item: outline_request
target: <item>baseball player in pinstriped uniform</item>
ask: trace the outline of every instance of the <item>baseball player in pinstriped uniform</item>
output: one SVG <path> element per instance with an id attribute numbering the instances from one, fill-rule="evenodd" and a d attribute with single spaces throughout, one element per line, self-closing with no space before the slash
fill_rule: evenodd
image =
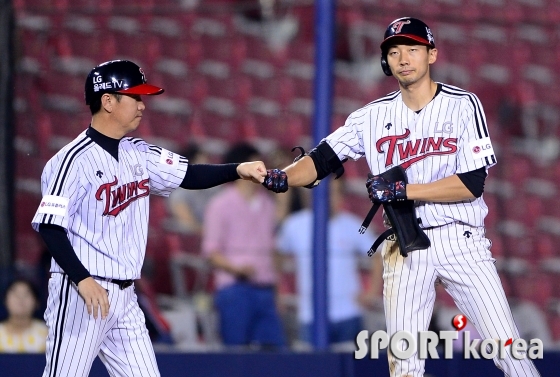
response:
<path id="1" fill-rule="evenodd" d="M 111 376 L 160 376 L 143 315 L 138 305 L 132 281 L 139 278 L 146 248 L 150 194 L 168 196 L 175 188 L 204 189 L 241 178 L 262 182 L 267 171 L 261 161 L 236 164 L 208 165 L 189 165 L 187 159 L 163 148 L 149 144 L 142 139 L 124 136 L 138 127 L 145 106 L 140 96 L 161 94 L 164 90 L 147 83 L 143 70 L 131 61 L 110 61 L 95 67 L 86 78 L 85 99 L 92 113 L 91 125 L 61 150 L 46 164 L 42 176 L 42 201 L 32 221 L 33 228 L 40 233 L 52 255 L 49 295 L 45 318 L 49 329 L 44 377 L 65 376 L 88 376 L 94 357 L 99 355 Z"/>
<path id="2" fill-rule="evenodd" d="M 389 203 L 395 200 L 413 200 L 417 217 L 421 220 L 421 226 L 432 243 L 427 249 L 411 251 L 406 258 L 399 251 L 398 242 L 386 240 L 382 253 L 384 264 L 384 302 L 389 336 L 399 331 L 406 331 L 412 334 L 427 330 L 435 301 L 435 282 L 441 282 L 459 308 L 475 326 L 484 339 L 505 340 L 519 336 L 490 252 L 491 242 L 485 238 L 484 219 L 488 210 L 482 197 L 486 172 L 496 161 L 481 104 L 474 93 L 431 80 L 429 66 L 437 60 L 434 38 L 428 26 L 418 19 L 406 17 L 392 22 L 387 29 L 381 47 L 383 72 L 397 79 L 400 89 L 351 113 L 344 125 L 328 136 L 315 149 L 283 170 L 270 170 L 264 183 L 265 187 L 276 192 L 286 191 L 288 187 L 310 185 L 331 173 L 342 174 L 344 169 L 342 163 L 349 158 L 355 160 L 365 156 L 373 176 L 367 182 L 369 197 L 375 203 Z M 508 376 L 540 376 L 530 359 L 517 360 L 511 356 L 511 347 L 507 347 L 505 359 L 494 359 L 496 365 Z M 425 363 L 415 354 L 409 359 L 401 360 L 389 354 L 390 376 L 423 376 Z M 400 164 L 406 171 L 408 183 L 389 181 L 378 175 Z"/>

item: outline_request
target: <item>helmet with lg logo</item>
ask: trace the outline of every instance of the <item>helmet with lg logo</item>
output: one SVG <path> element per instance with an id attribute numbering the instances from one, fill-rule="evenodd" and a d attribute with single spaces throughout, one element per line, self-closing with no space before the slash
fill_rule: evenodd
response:
<path id="1" fill-rule="evenodd" d="M 147 83 L 146 77 L 143 69 L 131 61 L 125 60 L 113 60 L 101 64 L 92 69 L 87 78 L 85 84 L 85 101 L 88 106 L 94 99 L 99 98 L 105 93 L 114 93 L 140 95 L 155 95 L 163 93 L 163 89 Z"/>
<path id="2" fill-rule="evenodd" d="M 393 75 L 387 62 L 387 53 L 390 46 L 395 42 L 397 38 L 405 38 L 417 42 L 418 44 L 425 45 L 432 48 L 435 48 L 435 41 L 431 29 L 422 21 L 418 19 L 410 17 L 403 17 L 392 22 L 387 28 L 384 37 L 384 39 L 380 46 L 382 51 L 381 61 L 381 65 L 384 73 L 388 76 Z"/>

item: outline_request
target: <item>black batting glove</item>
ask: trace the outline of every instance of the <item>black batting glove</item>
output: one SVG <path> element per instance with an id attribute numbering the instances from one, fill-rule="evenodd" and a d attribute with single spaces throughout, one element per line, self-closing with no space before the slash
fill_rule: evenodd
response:
<path id="1" fill-rule="evenodd" d="M 262 184 L 267 189 L 276 193 L 285 193 L 288 189 L 288 179 L 287 174 L 283 170 L 277 169 L 267 170 L 267 175 L 264 180 Z"/>
<path id="2" fill-rule="evenodd" d="M 406 185 L 404 181 L 390 182 L 381 176 L 374 176 L 370 173 L 366 182 L 369 197 L 372 203 L 389 203 L 393 201 L 402 201 L 407 199 L 406 194 Z"/>

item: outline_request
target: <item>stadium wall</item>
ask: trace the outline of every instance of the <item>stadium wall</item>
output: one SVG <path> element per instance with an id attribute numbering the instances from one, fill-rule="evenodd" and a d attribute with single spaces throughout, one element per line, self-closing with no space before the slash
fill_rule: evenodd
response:
<path id="1" fill-rule="evenodd" d="M 336 377 L 389 376 L 388 365 L 385 354 L 376 360 L 364 359 L 355 361 L 352 354 L 332 353 L 158 353 L 157 358 L 162 377 L 195 377 L 199 376 L 210 377 L 306 377 L 311 376 Z M 435 377 L 467 377 L 484 375 L 486 377 L 499 377 L 504 375 L 488 360 L 462 360 L 461 355 L 456 354 L 453 360 L 429 360 L 426 364 L 426 374 Z M 0 354 L 0 375 L 14 377 L 40 376 L 45 363 L 45 355 L 33 354 Z M 542 360 L 536 360 L 535 362 L 542 376 L 555 376 L 560 362 L 560 352 L 546 352 Z M 96 359 L 89 377 L 107 377 L 108 375 L 100 360 Z"/>

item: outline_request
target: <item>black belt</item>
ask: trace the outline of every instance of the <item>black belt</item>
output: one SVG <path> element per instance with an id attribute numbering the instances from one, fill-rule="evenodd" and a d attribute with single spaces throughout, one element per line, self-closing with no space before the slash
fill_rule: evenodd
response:
<path id="1" fill-rule="evenodd" d="M 107 278 L 102 277 L 98 276 L 91 276 L 95 279 L 104 281 L 112 283 L 117 285 L 122 290 L 129 287 L 133 285 L 134 281 L 132 280 L 123 280 Z"/>

